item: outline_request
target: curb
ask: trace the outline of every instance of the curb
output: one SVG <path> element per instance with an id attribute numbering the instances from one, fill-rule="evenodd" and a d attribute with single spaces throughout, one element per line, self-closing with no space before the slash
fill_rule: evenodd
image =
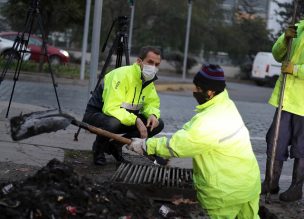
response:
<path id="1" fill-rule="evenodd" d="M 159 79 L 155 82 L 155 86 L 157 91 L 174 91 L 178 92 L 187 91 L 192 91 L 193 87 L 192 78 L 188 78 L 183 80 L 180 75 L 174 76 L 166 74 L 159 75 Z M 18 80 L 22 81 L 43 82 L 48 83 L 52 83 L 51 73 L 44 73 L 24 72 L 20 72 Z M 89 86 L 89 79 L 82 80 L 74 78 L 65 78 L 54 75 L 54 80 L 56 84 L 66 84 L 84 86 Z M 252 81 L 233 78 L 227 78 L 226 76 L 226 81 L 229 82 L 244 83 L 248 84 L 253 82 Z M 6 73 L 7 79 L 14 80 L 14 73 L 10 72 Z"/>

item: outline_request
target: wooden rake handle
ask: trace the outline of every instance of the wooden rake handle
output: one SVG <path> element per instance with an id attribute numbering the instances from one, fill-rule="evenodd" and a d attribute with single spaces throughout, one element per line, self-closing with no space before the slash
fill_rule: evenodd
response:
<path id="1" fill-rule="evenodd" d="M 82 122 L 78 121 L 74 119 L 71 121 L 71 125 L 72 124 L 79 127 L 89 131 L 92 133 L 106 137 L 110 138 L 121 143 L 130 145 L 131 143 L 131 139 L 126 138 L 121 136 L 117 134 L 115 134 L 97 127 L 90 125 L 84 122 Z"/>

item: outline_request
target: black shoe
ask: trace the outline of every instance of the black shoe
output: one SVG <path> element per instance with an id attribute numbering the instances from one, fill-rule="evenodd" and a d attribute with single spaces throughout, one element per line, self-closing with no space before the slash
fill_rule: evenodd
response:
<path id="1" fill-rule="evenodd" d="M 117 160 L 115 161 L 121 162 L 125 162 L 125 159 L 123 158 L 122 151 L 122 147 L 117 147 L 113 145 L 112 144 L 111 152 L 112 156 Z"/>
<path id="2" fill-rule="evenodd" d="M 98 154 L 97 154 L 93 152 L 93 160 L 95 165 L 103 166 L 106 165 L 107 161 L 106 163 L 106 159 L 104 153 L 102 152 Z"/>
<path id="3" fill-rule="evenodd" d="M 273 173 L 273 178 L 272 183 L 269 188 L 269 182 L 270 178 L 269 175 L 271 159 L 269 158 L 267 158 L 266 165 L 265 178 L 262 184 L 261 185 L 261 194 L 263 195 L 268 193 L 273 194 L 278 194 L 280 189 L 279 185 L 279 181 L 283 165 L 283 161 L 274 160 Z"/>
<path id="4" fill-rule="evenodd" d="M 284 192 L 280 194 L 279 198 L 281 201 L 290 202 L 301 200 L 303 194 L 302 189 L 304 181 L 304 159 L 302 158 L 295 158 L 294 162 L 292 178 L 292 182 L 289 188 Z"/>
<path id="5" fill-rule="evenodd" d="M 98 147 L 96 142 L 97 141 L 95 141 L 92 148 L 93 150 L 93 161 L 95 165 L 103 166 L 106 165 L 106 160 L 105 155 L 103 151 L 103 148 L 99 146 Z"/>
<path id="6" fill-rule="evenodd" d="M 269 192 L 271 194 L 278 194 L 280 190 L 280 188 L 281 187 L 277 186 L 273 188 L 269 189 L 269 186 L 267 181 L 265 181 L 261 183 L 261 194 L 263 195 L 268 193 Z"/>

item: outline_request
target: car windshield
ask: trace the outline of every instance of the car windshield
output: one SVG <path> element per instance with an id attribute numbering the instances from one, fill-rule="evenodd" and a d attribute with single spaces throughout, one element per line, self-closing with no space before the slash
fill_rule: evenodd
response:
<path id="1" fill-rule="evenodd" d="M 43 43 L 39 40 L 35 38 L 31 37 L 30 36 L 29 43 L 30 44 L 32 44 L 37 46 L 41 46 L 42 44 Z"/>
<path id="2" fill-rule="evenodd" d="M 34 38 L 31 36 L 29 40 L 29 45 L 43 46 L 42 45 L 42 41 L 38 39 Z M 17 35 L 15 34 L 9 34 L 7 35 L 3 35 L 2 37 L 13 41 L 15 40 Z M 28 36 L 25 32 L 24 38 L 26 39 Z"/>

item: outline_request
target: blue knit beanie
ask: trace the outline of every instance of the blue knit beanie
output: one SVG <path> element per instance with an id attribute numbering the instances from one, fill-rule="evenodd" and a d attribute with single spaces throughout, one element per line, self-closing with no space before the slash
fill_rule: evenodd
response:
<path id="1" fill-rule="evenodd" d="M 220 92 L 224 90 L 226 86 L 225 81 L 224 72 L 222 68 L 218 65 L 210 64 L 205 64 L 207 65 L 203 65 L 199 72 L 194 76 L 193 83 L 197 86 L 203 89 L 208 90 L 218 91 Z"/>

